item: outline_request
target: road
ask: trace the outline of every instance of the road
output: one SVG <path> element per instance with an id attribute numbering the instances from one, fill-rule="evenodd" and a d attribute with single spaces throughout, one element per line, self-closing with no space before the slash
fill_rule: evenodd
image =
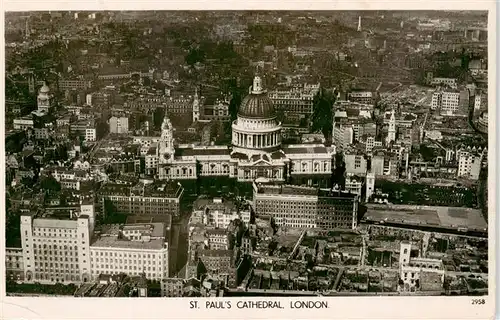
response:
<path id="1" fill-rule="evenodd" d="M 94 144 L 94 145 L 87 155 L 87 160 L 90 162 L 93 158 L 95 155 L 95 154 L 100 148 L 103 142 L 108 138 L 109 134 L 109 133 L 101 139 L 96 142 L 98 143 Z"/>

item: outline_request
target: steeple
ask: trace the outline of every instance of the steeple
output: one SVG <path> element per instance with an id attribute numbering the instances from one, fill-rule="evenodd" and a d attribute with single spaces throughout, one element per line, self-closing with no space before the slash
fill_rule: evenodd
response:
<path id="1" fill-rule="evenodd" d="M 357 31 L 360 32 L 362 31 L 361 22 L 361 16 L 358 17 L 358 22 Z"/>
<path id="2" fill-rule="evenodd" d="M 199 121 L 200 115 L 200 104 L 198 92 L 198 87 L 195 87 L 195 92 L 192 105 L 192 119 L 193 123 Z"/>
<path id="3" fill-rule="evenodd" d="M 25 28 L 25 34 L 26 38 L 29 38 L 30 36 L 29 19 L 29 16 L 27 19 L 26 17 Z"/>
<path id="4" fill-rule="evenodd" d="M 387 139 L 387 144 L 389 144 L 391 142 L 396 140 L 396 124 L 395 113 L 395 109 L 392 109 L 391 117 L 390 117 L 388 134 Z"/>
<path id="5" fill-rule="evenodd" d="M 170 120 L 166 114 L 161 127 L 161 137 L 157 147 L 157 154 L 159 163 L 166 163 L 171 160 L 173 155 L 175 151 L 174 147 L 173 128 Z"/>

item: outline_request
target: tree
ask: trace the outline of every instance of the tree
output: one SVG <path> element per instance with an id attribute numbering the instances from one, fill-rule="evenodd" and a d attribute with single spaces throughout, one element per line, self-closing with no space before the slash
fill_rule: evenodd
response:
<path id="1" fill-rule="evenodd" d="M 334 165 L 334 169 L 332 172 L 332 187 L 336 185 L 337 185 L 343 190 L 345 186 L 345 170 L 346 172 L 345 162 L 342 153 L 336 153 L 335 156 Z"/>
<path id="2" fill-rule="evenodd" d="M 188 53 L 185 58 L 186 63 L 191 66 L 199 62 L 204 62 L 205 58 L 205 52 L 197 48 L 193 49 L 191 49 Z"/>
<path id="3" fill-rule="evenodd" d="M 231 118 L 231 122 L 235 120 L 236 120 L 239 107 L 241 103 L 242 99 L 241 95 L 239 91 L 240 90 L 233 90 L 232 95 L 228 109 Z"/>
<path id="4" fill-rule="evenodd" d="M 313 132 L 322 132 L 324 136 L 327 141 L 331 141 L 331 138 L 333 130 L 333 106 L 335 102 L 336 93 L 329 90 L 325 90 L 324 88 L 320 88 L 320 89 L 313 99 L 313 105 L 312 126 L 311 128 Z"/>
<path id="5" fill-rule="evenodd" d="M 49 192 L 53 191 L 57 192 L 61 190 L 61 185 L 54 177 L 50 176 L 43 178 L 40 183 L 42 189 L 43 189 Z"/>
<path id="6" fill-rule="evenodd" d="M 96 128 L 96 136 L 98 140 L 99 140 L 106 136 L 109 132 L 109 126 L 106 119 L 101 118 L 97 123 Z"/>
<path id="7" fill-rule="evenodd" d="M 165 108 L 163 107 L 158 107 L 154 110 L 153 115 L 153 125 L 155 130 L 160 130 L 165 116 Z"/>

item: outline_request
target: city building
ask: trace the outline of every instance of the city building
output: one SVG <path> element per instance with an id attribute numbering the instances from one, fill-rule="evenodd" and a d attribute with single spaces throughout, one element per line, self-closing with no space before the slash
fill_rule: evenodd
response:
<path id="1" fill-rule="evenodd" d="M 400 278 L 403 282 L 403 286 L 402 291 L 410 292 L 414 292 L 420 289 L 423 278 L 428 273 L 435 274 L 439 276 L 440 283 L 439 290 L 444 282 L 445 272 L 442 261 L 438 259 L 419 257 L 413 257 L 412 254 L 412 244 L 408 242 L 401 242 L 399 256 Z"/>
<path id="2" fill-rule="evenodd" d="M 304 87 L 292 88 L 288 90 L 275 90 L 269 92 L 269 97 L 273 104 L 276 110 L 284 113 L 287 119 L 291 119 L 295 120 L 300 119 L 300 116 L 310 116 L 313 112 L 313 102 L 314 96 L 319 92 L 319 84 L 313 85 L 304 84 Z"/>
<path id="3" fill-rule="evenodd" d="M 477 123 L 477 129 L 484 133 L 488 133 L 488 112 L 486 111 L 479 116 Z"/>
<path id="4" fill-rule="evenodd" d="M 168 277 L 169 253 L 168 239 L 166 235 L 170 227 L 162 223 L 141 223 L 139 224 L 111 225 L 103 225 L 102 228 L 93 240 L 90 249 L 90 258 L 91 264 L 92 276 L 95 280 L 102 274 L 107 274 L 111 275 L 123 273 L 132 276 L 144 275 L 147 279 L 160 281 L 160 280 Z"/>
<path id="5" fill-rule="evenodd" d="M 136 185 L 132 186 L 110 183 L 104 184 L 99 191 L 99 198 L 101 202 L 103 210 L 115 210 L 119 213 L 141 215 L 165 215 L 178 216 L 180 208 L 180 201 L 184 192 L 184 188 L 179 184 L 171 181 L 169 182 L 158 182 L 147 184 L 140 182 Z"/>
<path id="6" fill-rule="evenodd" d="M 92 80 L 78 79 L 60 79 L 58 82 L 59 89 L 60 91 L 73 90 L 83 90 L 83 91 L 87 90 L 91 88 L 93 84 Z"/>
<path id="7" fill-rule="evenodd" d="M 278 226 L 305 229 L 316 228 L 317 213 L 318 191 L 316 188 L 303 187 L 287 185 L 273 185 L 254 183 L 254 200 L 255 211 L 257 216 L 269 216 L 273 218 Z"/>
<path id="8" fill-rule="evenodd" d="M 13 126 L 15 130 L 26 130 L 34 127 L 34 121 L 32 116 L 27 116 L 25 117 L 13 119 Z"/>
<path id="9" fill-rule="evenodd" d="M 6 273 L 6 280 L 19 281 L 23 281 L 25 277 L 24 267 L 23 262 L 24 261 L 23 256 L 23 250 L 20 246 L 19 248 L 15 247 L 5 247 L 5 259 L 6 263 L 5 267 Z"/>
<path id="10" fill-rule="evenodd" d="M 439 110 L 441 115 L 451 116 L 453 115 L 457 115 L 461 109 L 460 106 L 460 91 L 441 91 L 433 93 L 431 104 L 431 108 L 434 109 Z"/>
<path id="11" fill-rule="evenodd" d="M 211 250 L 229 250 L 229 243 L 230 239 L 229 237 L 230 233 L 225 229 L 207 229 L 206 234 L 207 239 L 208 237 L 208 248 Z"/>
<path id="12" fill-rule="evenodd" d="M 80 213 L 80 210 L 62 208 L 62 210 L 44 211 L 38 214 L 26 214 L 21 216 L 21 234 L 23 253 L 23 264 L 25 272 L 25 282 L 54 283 L 74 283 L 87 282 L 91 280 L 90 241 L 94 226 L 94 214 L 93 209 L 89 215 Z"/>
<path id="13" fill-rule="evenodd" d="M 458 177 L 468 178 L 474 180 L 478 180 L 481 168 L 483 153 L 479 152 L 470 151 L 464 150 L 460 150 L 457 152 L 458 164 Z"/>
<path id="14" fill-rule="evenodd" d="M 201 217 L 199 220 L 204 225 L 216 228 L 226 229 L 232 221 L 238 219 L 248 226 L 250 221 L 250 216 L 251 216 L 249 208 L 238 208 L 233 201 L 225 200 L 218 198 L 210 199 L 200 198 L 202 199 L 197 199 L 193 206 L 193 215 Z"/>
<path id="15" fill-rule="evenodd" d="M 201 120 L 207 120 L 226 121 L 230 119 L 229 108 L 229 99 L 218 99 L 211 105 L 203 104 L 202 108 L 203 110 L 201 116 Z M 195 113 L 197 109 L 193 108 L 193 113 Z"/>
<path id="16" fill-rule="evenodd" d="M 174 146 L 173 127 L 167 116 L 162 125 L 162 135 L 157 148 L 158 162 L 158 179 L 195 179 L 199 176 L 223 176 L 235 178 L 239 181 L 252 181 L 257 178 L 262 177 L 277 181 L 285 181 L 288 176 L 296 177 L 307 181 L 312 184 L 315 180 L 324 180 L 331 172 L 331 160 L 335 152 L 335 147 L 327 147 L 321 144 L 313 145 L 290 145 L 282 146 L 281 124 L 276 121 L 276 114 L 272 103 L 262 86 L 262 81 L 260 77 L 255 77 L 253 85 L 248 96 L 244 97 L 238 112 L 238 119 L 232 123 L 232 146 L 216 146 L 206 147 L 184 146 Z"/>
<path id="17" fill-rule="evenodd" d="M 354 130 L 352 124 L 341 121 L 335 121 L 333 127 L 333 139 L 335 144 L 339 150 L 346 150 L 354 141 Z"/>
<path id="18" fill-rule="evenodd" d="M 254 182 L 254 203 L 256 215 L 260 217 L 264 216 L 269 216 L 273 218 L 278 226 L 302 229 L 309 229 L 313 228 L 330 229 L 336 228 L 355 229 L 357 222 L 357 216 L 359 197 L 354 194 L 308 187 L 303 187 L 288 185 L 277 185 L 260 182 Z"/>
<path id="19" fill-rule="evenodd" d="M 374 96 L 372 92 L 368 91 L 352 91 L 347 94 L 348 101 L 360 103 L 362 104 L 373 105 L 374 101 Z"/>
<path id="20" fill-rule="evenodd" d="M 185 279 L 179 278 L 167 278 L 161 280 L 161 293 L 162 297 L 183 297 L 184 280 Z"/>
<path id="21" fill-rule="evenodd" d="M 316 226 L 321 229 L 327 230 L 338 229 L 343 229 L 352 230 L 357 228 L 358 208 L 360 196 L 349 192 L 333 191 L 320 190 L 318 194 Z"/>
<path id="22" fill-rule="evenodd" d="M 113 116 L 108 120 L 109 124 L 109 132 L 115 134 L 124 134 L 128 133 L 129 129 L 129 122 L 127 117 L 119 117 Z"/>
<path id="23" fill-rule="evenodd" d="M 368 167 L 367 158 L 363 151 L 359 150 L 355 148 L 352 148 L 345 151 L 344 155 L 344 159 L 346 170 L 346 174 L 358 175 L 362 177 L 366 176 L 366 174 Z"/>
<path id="24" fill-rule="evenodd" d="M 227 274 L 231 273 L 233 264 L 233 250 L 215 250 L 203 249 L 198 251 L 198 256 L 203 265 L 211 275 L 218 275 Z"/>
<path id="25" fill-rule="evenodd" d="M 37 98 L 37 104 L 38 112 L 43 113 L 48 113 L 50 108 L 51 108 L 53 102 L 53 98 L 49 88 L 45 83 L 40 89 Z"/>
<path id="26" fill-rule="evenodd" d="M 457 79 L 455 78 L 445 78 L 435 77 L 431 80 L 430 84 L 436 86 L 447 86 L 453 89 L 456 89 L 457 87 Z"/>

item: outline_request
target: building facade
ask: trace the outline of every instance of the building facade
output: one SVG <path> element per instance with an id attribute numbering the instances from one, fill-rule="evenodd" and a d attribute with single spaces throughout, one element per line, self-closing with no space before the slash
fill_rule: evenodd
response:
<path id="1" fill-rule="evenodd" d="M 119 213 L 141 215 L 168 215 L 175 216 L 179 215 L 180 209 L 180 202 L 184 192 L 184 188 L 180 184 L 172 182 L 157 184 L 158 183 L 146 184 L 142 182 L 134 186 L 130 186 L 110 183 L 104 185 L 99 191 L 99 198 L 102 204 L 103 211 L 114 210 Z"/>
<path id="2" fill-rule="evenodd" d="M 21 234 L 23 253 L 23 262 L 26 282 L 53 283 L 77 283 L 91 281 L 90 248 L 90 240 L 94 216 L 82 215 L 75 211 L 63 216 L 54 216 L 50 215 L 37 217 L 32 215 L 21 215 Z"/>
<path id="3" fill-rule="evenodd" d="M 269 216 L 273 218 L 278 226 L 302 229 L 309 229 L 313 228 L 330 229 L 338 228 L 345 229 L 354 229 L 357 224 L 357 214 L 358 210 L 359 196 L 354 194 L 315 188 L 286 185 L 278 185 L 256 182 L 254 184 L 254 205 L 257 216 Z"/>
<path id="4" fill-rule="evenodd" d="M 110 133 L 119 134 L 124 134 L 128 133 L 129 129 L 129 122 L 127 117 L 116 117 L 114 116 L 109 119 L 109 131 Z"/>
<path id="5" fill-rule="evenodd" d="M 166 239 L 166 229 L 164 223 L 150 223 L 148 224 L 107 225 L 101 231 L 90 247 L 92 277 L 96 279 L 102 274 L 106 274 L 110 275 L 124 273 L 130 276 L 136 276 L 143 275 L 150 280 L 160 280 L 168 277 L 169 252 L 168 239 Z"/>
<path id="6" fill-rule="evenodd" d="M 25 277 L 24 267 L 23 260 L 24 262 L 23 255 L 23 249 L 15 247 L 5 247 L 6 273 L 6 280 L 17 281 L 23 281 Z"/>
<path id="7" fill-rule="evenodd" d="M 322 145 L 294 145 L 282 146 L 281 123 L 276 122 L 277 117 L 272 103 L 262 86 L 262 81 L 259 77 L 255 77 L 253 85 L 248 96 L 244 98 L 238 112 L 238 118 L 232 124 L 232 146 L 214 146 L 206 147 L 184 146 L 175 146 L 173 135 L 173 127 L 167 116 L 162 125 L 162 135 L 157 147 L 158 167 L 158 176 L 159 180 L 172 179 L 195 179 L 199 176 L 222 176 L 235 178 L 239 181 L 252 181 L 260 177 L 276 181 L 284 181 L 291 175 L 307 175 L 310 184 L 316 178 L 331 174 L 331 160 L 335 152 L 335 147 L 326 147 Z M 300 169 L 296 172 L 293 168 Z"/>

